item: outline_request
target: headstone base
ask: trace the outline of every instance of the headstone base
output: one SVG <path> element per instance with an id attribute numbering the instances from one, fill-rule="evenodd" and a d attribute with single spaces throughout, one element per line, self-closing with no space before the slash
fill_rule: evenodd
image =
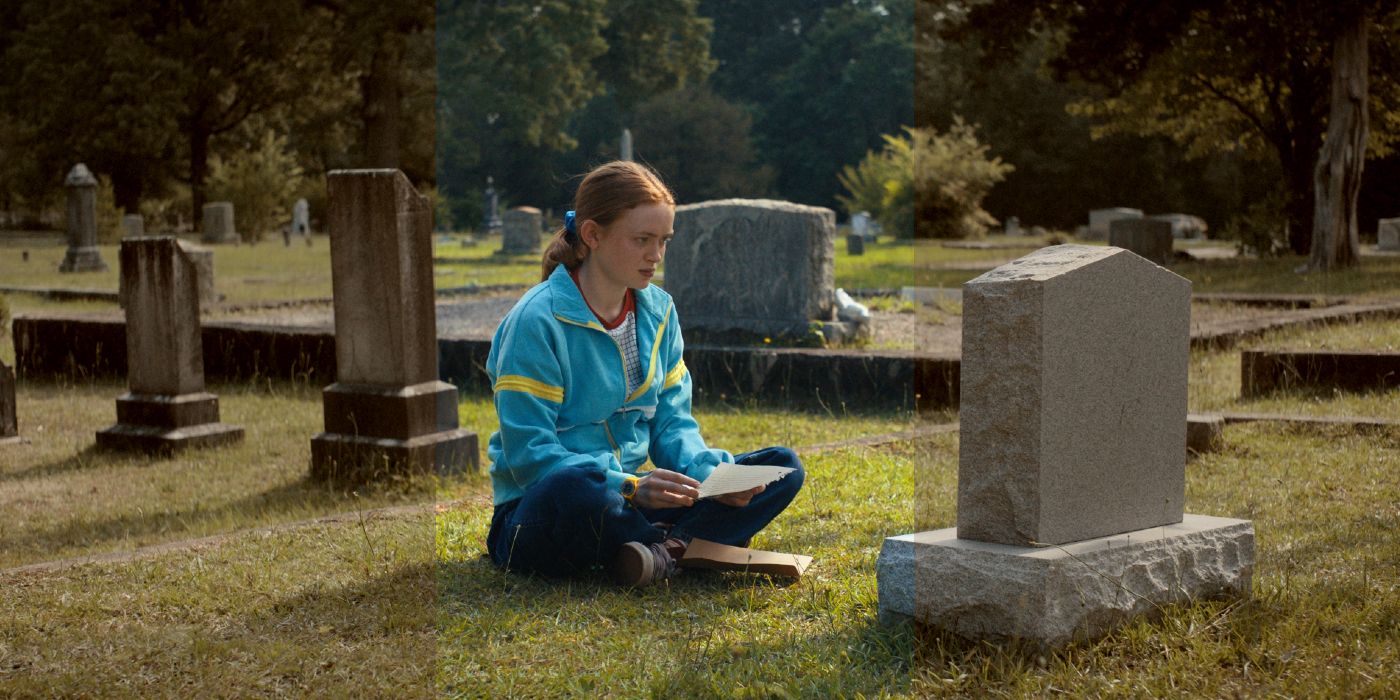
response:
<path id="1" fill-rule="evenodd" d="M 183 449 L 213 447 L 241 441 L 245 435 L 242 427 L 219 423 L 218 397 L 212 393 L 200 392 L 180 395 L 124 394 L 117 399 L 118 423 L 97 433 L 97 446 L 103 449 L 157 453 L 168 453 Z"/>
<path id="2" fill-rule="evenodd" d="M 312 464 L 310 474 L 313 479 L 342 483 L 356 483 L 382 480 L 393 475 L 415 475 L 459 473 L 479 470 L 478 441 L 476 433 L 463 429 L 453 429 L 405 440 L 329 433 L 318 434 L 312 440 Z"/>
<path id="3" fill-rule="evenodd" d="M 1027 548 L 957 538 L 956 527 L 886 538 L 877 563 L 879 614 L 885 623 L 910 618 L 973 640 L 1006 641 L 1021 640 L 1043 648 L 1055 648 L 1077 641 L 1092 640 L 1162 605 L 1207 598 L 1249 596 L 1254 563 L 1254 529 L 1251 521 L 1187 514 L 1181 523 L 1049 547 Z"/>
<path id="4" fill-rule="evenodd" d="M 323 391 L 325 431 L 312 439 L 312 477 L 332 481 L 368 481 L 392 474 L 456 473 L 479 470 L 478 439 L 475 433 L 458 427 L 456 387 L 443 381 L 431 381 L 399 388 L 343 383 L 332 384 Z"/>
<path id="5" fill-rule="evenodd" d="M 66 252 L 65 257 L 59 268 L 60 272 L 68 273 L 73 272 L 106 271 L 108 267 L 101 257 L 99 249 L 95 247 L 69 247 Z"/>

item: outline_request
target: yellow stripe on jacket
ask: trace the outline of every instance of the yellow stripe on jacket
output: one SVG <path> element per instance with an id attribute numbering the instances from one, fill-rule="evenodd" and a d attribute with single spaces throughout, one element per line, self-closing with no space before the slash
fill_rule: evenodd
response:
<path id="1" fill-rule="evenodd" d="M 498 379 L 493 388 L 494 391 L 511 390 L 530 394 L 544 400 L 563 404 L 564 392 L 562 387 L 547 384 L 531 378 L 520 375 L 504 375 Z"/>
<path id="2" fill-rule="evenodd" d="M 663 386 L 663 390 L 668 389 L 680 383 L 687 372 L 687 368 L 683 360 L 679 360 L 673 369 L 668 372 L 665 378 Z"/>

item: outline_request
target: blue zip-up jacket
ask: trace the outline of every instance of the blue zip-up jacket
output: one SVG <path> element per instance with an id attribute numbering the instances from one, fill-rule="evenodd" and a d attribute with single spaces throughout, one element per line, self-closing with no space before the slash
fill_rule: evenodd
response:
<path id="1" fill-rule="evenodd" d="M 561 264 L 547 280 L 530 289 L 511 310 L 496 331 L 486 364 L 501 428 L 491 436 L 488 447 L 495 505 L 519 499 L 527 488 L 553 469 L 571 468 L 603 470 L 608 485 L 615 490 L 650 459 L 653 465 L 704 480 L 720 462 L 733 462 L 731 453 L 706 447 L 691 413 L 691 380 L 684 363 L 681 332 L 671 296 L 653 284 L 635 292 L 636 333 L 644 380 L 629 396 L 622 352 L 593 314 L 567 270 Z"/>

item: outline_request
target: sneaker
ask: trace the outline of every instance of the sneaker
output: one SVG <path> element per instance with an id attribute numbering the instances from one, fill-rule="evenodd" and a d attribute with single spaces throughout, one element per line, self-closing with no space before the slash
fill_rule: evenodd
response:
<path id="1" fill-rule="evenodd" d="M 646 545 L 635 541 L 624 544 L 609 567 L 609 572 L 616 583 L 622 586 L 637 587 L 649 585 L 658 581 L 668 579 L 676 573 L 678 555 L 672 555 L 675 551 L 683 555 L 685 544 L 679 540 L 671 539 L 664 542 Z"/>

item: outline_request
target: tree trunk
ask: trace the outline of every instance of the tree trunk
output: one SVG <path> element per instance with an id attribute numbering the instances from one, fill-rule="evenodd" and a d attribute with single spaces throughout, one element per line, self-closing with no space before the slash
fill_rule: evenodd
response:
<path id="1" fill-rule="evenodd" d="M 192 225 L 197 231 L 202 225 L 202 210 L 206 197 L 206 181 L 208 173 L 209 145 L 210 136 L 209 129 L 197 123 L 189 129 L 190 147 L 190 181 L 192 205 L 191 219 Z"/>
<path id="2" fill-rule="evenodd" d="M 1309 269 L 1325 271 L 1355 266 L 1358 262 L 1359 245 L 1357 219 L 1357 206 L 1368 136 L 1367 92 L 1368 60 L 1367 22 L 1364 13 L 1358 13 L 1342 29 L 1335 41 L 1332 71 L 1332 85 L 1328 131 L 1314 172 L 1316 201 Z"/>
<path id="3" fill-rule="evenodd" d="M 404 49 L 401 36 L 389 33 L 382 38 L 372 57 L 368 71 L 361 80 L 363 103 L 362 118 L 364 130 L 364 167 L 377 168 L 400 168 L 400 148 L 399 137 L 401 118 L 401 94 L 400 75 Z"/>

